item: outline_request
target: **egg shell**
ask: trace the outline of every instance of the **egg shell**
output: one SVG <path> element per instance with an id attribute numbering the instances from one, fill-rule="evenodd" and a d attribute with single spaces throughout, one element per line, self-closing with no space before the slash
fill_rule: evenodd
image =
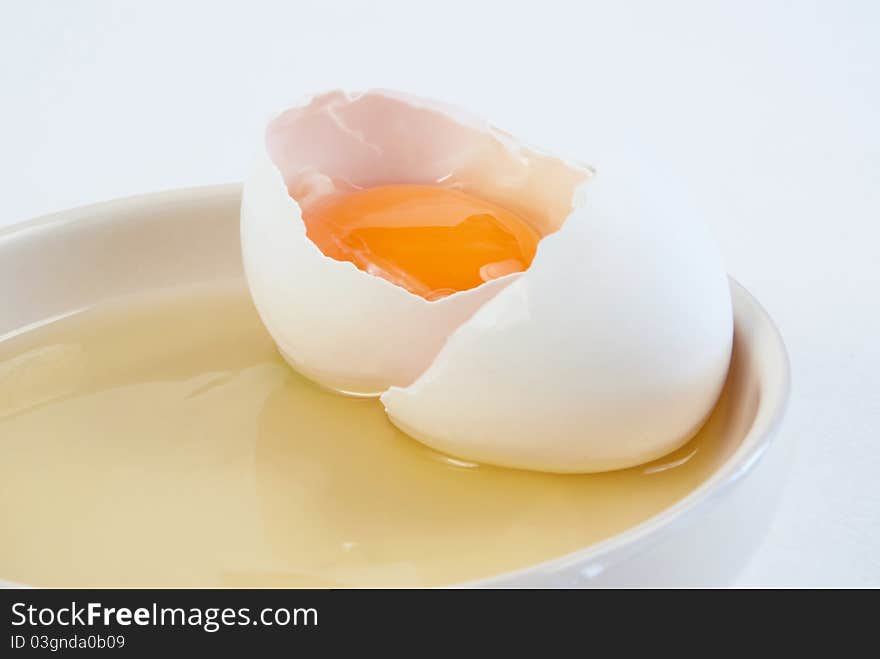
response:
<path id="1" fill-rule="evenodd" d="M 381 278 L 363 272 L 351 263 L 326 258 L 305 234 L 301 205 L 337 190 L 400 183 L 440 184 L 469 192 L 524 214 L 543 235 L 556 230 L 570 211 L 577 188 L 590 176 L 590 170 L 534 151 L 484 123 L 429 101 L 378 90 L 360 94 L 326 93 L 278 115 L 268 126 L 264 142 L 243 192 L 241 215 L 242 255 L 248 283 L 259 314 L 285 358 L 300 372 L 328 388 L 359 395 L 377 395 L 393 385 L 407 386 L 430 364 L 451 332 L 491 298 L 515 280 L 519 273 L 492 280 L 478 287 L 430 302 Z"/>
<path id="2" fill-rule="evenodd" d="M 530 269 L 455 330 L 430 367 L 408 388 L 391 387 L 381 398 L 392 421 L 405 432 L 437 450 L 468 461 L 552 472 L 590 472 L 611 470 L 641 464 L 671 452 L 689 440 L 707 418 L 723 387 L 730 358 L 733 324 L 729 287 L 721 257 L 706 227 L 673 182 L 660 175 L 660 168 L 637 174 L 635 169 L 605 171 L 599 166 L 595 180 L 586 188 L 586 204 L 574 212 L 559 232 L 545 239 Z"/>

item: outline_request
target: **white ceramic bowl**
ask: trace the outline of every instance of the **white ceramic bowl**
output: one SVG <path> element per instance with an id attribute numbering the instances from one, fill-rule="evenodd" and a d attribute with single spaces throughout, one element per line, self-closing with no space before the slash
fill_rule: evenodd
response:
<path id="1" fill-rule="evenodd" d="M 499 586 L 648 586 L 723 585 L 731 582 L 764 536 L 790 463 L 791 440 L 776 435 L 788 395 L 789 367 L 783 342 L 768 315 L 744 289 L 732 281 L 735 322 L 734 354 L 728 385 L 734 405 L 722 433 L 739 447 L 712 477 L 679 502 L 658 515 L 606 541 L 541 564 L 466 585 Z M 122 295 L 166 287 L 243 277 L 239 243 L 239 185 L 226 185 L 150 194 L 71 210 L 8 228 L 0 236 L 0 336 Z"/>

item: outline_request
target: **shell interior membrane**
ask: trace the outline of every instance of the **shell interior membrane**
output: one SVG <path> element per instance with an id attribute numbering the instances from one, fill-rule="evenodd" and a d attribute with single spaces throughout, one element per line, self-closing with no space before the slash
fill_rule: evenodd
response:
<path id="1" fill-rule="evenodd" d="M 307 105 L 286 110 L 269 124 L 265 141 L 270 157 L 281 173 L 291 195 L 304 210 L 321 199 L 355 190 L 402 184 L 432 185 L 459 190 L 502 207 L 526 219 L 542 237 L 556 231 L 571 212 L 575 189 L 591 175 L 591 170 L 540 153 L 517 142 L 514 138 L 479 120 L 460 115 L 454 117 L 436 103 L 380 91 L 350 95 L 337 91 L 314 97 Z"/>

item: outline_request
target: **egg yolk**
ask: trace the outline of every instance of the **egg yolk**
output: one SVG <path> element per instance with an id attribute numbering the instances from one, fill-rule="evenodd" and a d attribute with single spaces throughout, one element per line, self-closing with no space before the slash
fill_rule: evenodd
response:
<path id="1" fill-rule="evenodd" d="M 383 278 L 429 300 L 470 289 L 492 279 L 527 269 L 533 259 L 540 236 L 524 219 L 502 207 L 457 190 L 423 185 L 390 185 L 361 190 L 320 201 L 306 209 L 303 216 L 308 236 L 326 256 L 342 261 L 350 261 L 363 271 Z"/>

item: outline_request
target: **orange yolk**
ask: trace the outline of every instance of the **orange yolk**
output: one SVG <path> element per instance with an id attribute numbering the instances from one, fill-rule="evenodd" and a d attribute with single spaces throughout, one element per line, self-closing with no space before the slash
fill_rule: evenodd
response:
<path id="1" fill-rule="evenodd" d="M 305 210 L 303 217 L 308 236 L 326 256 L 342 261 L 350 261 L 363 271 L 381 277 L 429 300 L 470 289 L 492 279 L 527 269 L 533 259 L 540 236 L 530 225 L 517 215 L 495 204 L 453 189 L 419 185 L 389 185 L 359 191 L 321 201 Z"/>

